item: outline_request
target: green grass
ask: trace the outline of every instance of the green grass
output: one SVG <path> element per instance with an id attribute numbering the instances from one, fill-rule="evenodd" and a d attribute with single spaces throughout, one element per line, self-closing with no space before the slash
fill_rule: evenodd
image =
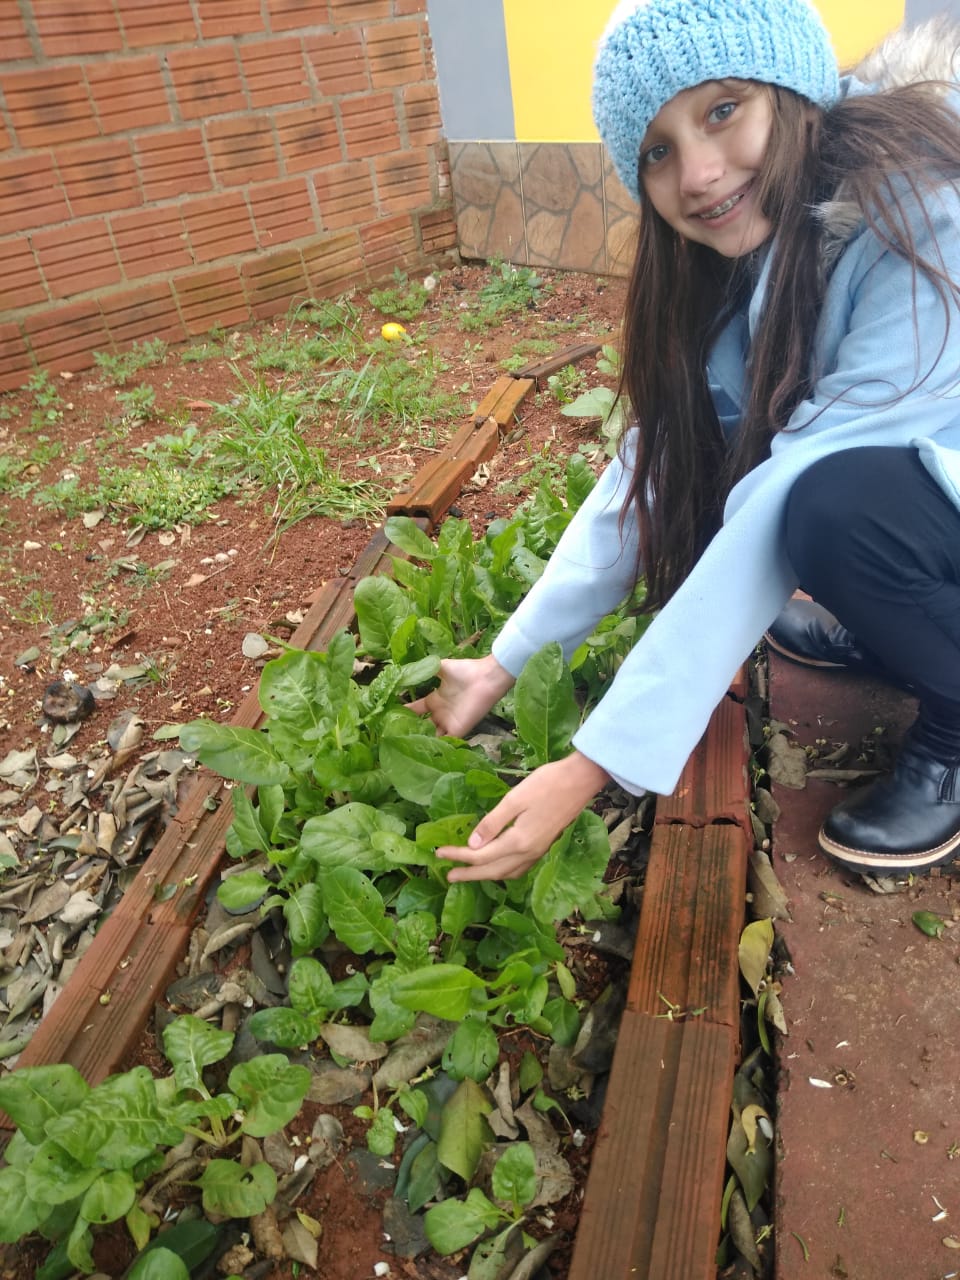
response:
<path id="1" fill-rule="evenodd" d="M 460 327 L 465 331 L 477 331 L 494 327 L 509 314 L 533 307 L 539 298 L 543 282 L 531 268 L 494 260 L 491 265 L 491 278 L 479 291 L 475 306 L 460 318 Z"/>
<path id="2" fill-rule="evenodd" d="M 139 370 L 161 364 L 166 354 L 167 345 L 162 339 L 157 338 L 134 343 L 130 349 L 122 353 L 94 352 L 94 362 L 101 371 L 103 382 L 123 387 Z"/>

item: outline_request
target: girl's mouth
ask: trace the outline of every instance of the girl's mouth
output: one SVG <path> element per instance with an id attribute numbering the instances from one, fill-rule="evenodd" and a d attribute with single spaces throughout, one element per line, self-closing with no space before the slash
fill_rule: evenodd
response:
<path id="1" fill-rule="evenodd" d="M 742 191 L 733 195 L 723 202 L 706 212 L 695 215 L 702 220 L 715 220 L 727 213 L 739 203 L 744 197 L 746 193 Z"/>

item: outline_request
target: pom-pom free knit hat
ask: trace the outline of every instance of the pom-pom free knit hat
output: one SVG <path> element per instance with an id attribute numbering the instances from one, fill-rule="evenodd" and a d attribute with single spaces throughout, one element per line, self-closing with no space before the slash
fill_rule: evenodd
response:
<path id="1" fill-rule="evenodd" d="M 830 106 L 839 96 L 838 67 L 828 34 L 810 0 L 620 0 L 601 39 L 594 68 L 593 109 L 595 122 L 621 180 L 634 198 L 639 200 L 638 165 L 641 142 L 654 115 L 677 93 L 707 81 L 731 78 L 759 81 L 790 89 L 820 106 Z"/>

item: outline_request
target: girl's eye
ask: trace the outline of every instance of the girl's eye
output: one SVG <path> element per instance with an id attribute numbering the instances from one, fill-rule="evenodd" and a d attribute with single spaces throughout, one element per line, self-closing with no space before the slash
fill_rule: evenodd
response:
<path id="1" fill-rule="evenodd" d="M 724 102 L 713 108 L 709 114 L 708 120 L 712 123 L 719 123 L 729 119 L 736 109 L 736 103 L 732 102 Z"/>
<path id="2" fill-rule="evenodd" d="M 656 144 L 642 153 L 641 160 L 642 167 L 651 167 L 661 162 L 667 154 L 668 148 L 663 144 Z"/>

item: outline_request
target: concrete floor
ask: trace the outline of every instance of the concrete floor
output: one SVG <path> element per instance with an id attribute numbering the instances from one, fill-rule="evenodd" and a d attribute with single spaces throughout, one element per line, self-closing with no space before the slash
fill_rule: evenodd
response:
<path id="1" fill-rule="evenodd" d="M 878 895 L 859 877 L 837 869 L 819 852 L 816 835 L 823 817 L 845 794 L 836 783 L 810 778 L 803 789 L 773 786 L 782 813 L 774 825 L 774 867 L 790 901 L 792 920 L 777 926 L 791 953 L 794 974 L 785 979 L 782 997 L 790 1034 L 781 1039 L 777 1179 L 777 1280 L 939 1280 L 960 1275 L 960 1113 L 957 1083 L 960 1073 L 960 922 L 939 940 L 925 936 L 910 919 L 918 909 L 960 919 L 960 881 L 943 869 L 894 894 Z M 904 694 L 862 677 L 812 672 L 771 655 L 771 716 L 789 725 L 801 746 L 877 739 L 873 730 L 882 725 L 882 741 L 894 744 L 913 718 L 916 703 Z"/>

